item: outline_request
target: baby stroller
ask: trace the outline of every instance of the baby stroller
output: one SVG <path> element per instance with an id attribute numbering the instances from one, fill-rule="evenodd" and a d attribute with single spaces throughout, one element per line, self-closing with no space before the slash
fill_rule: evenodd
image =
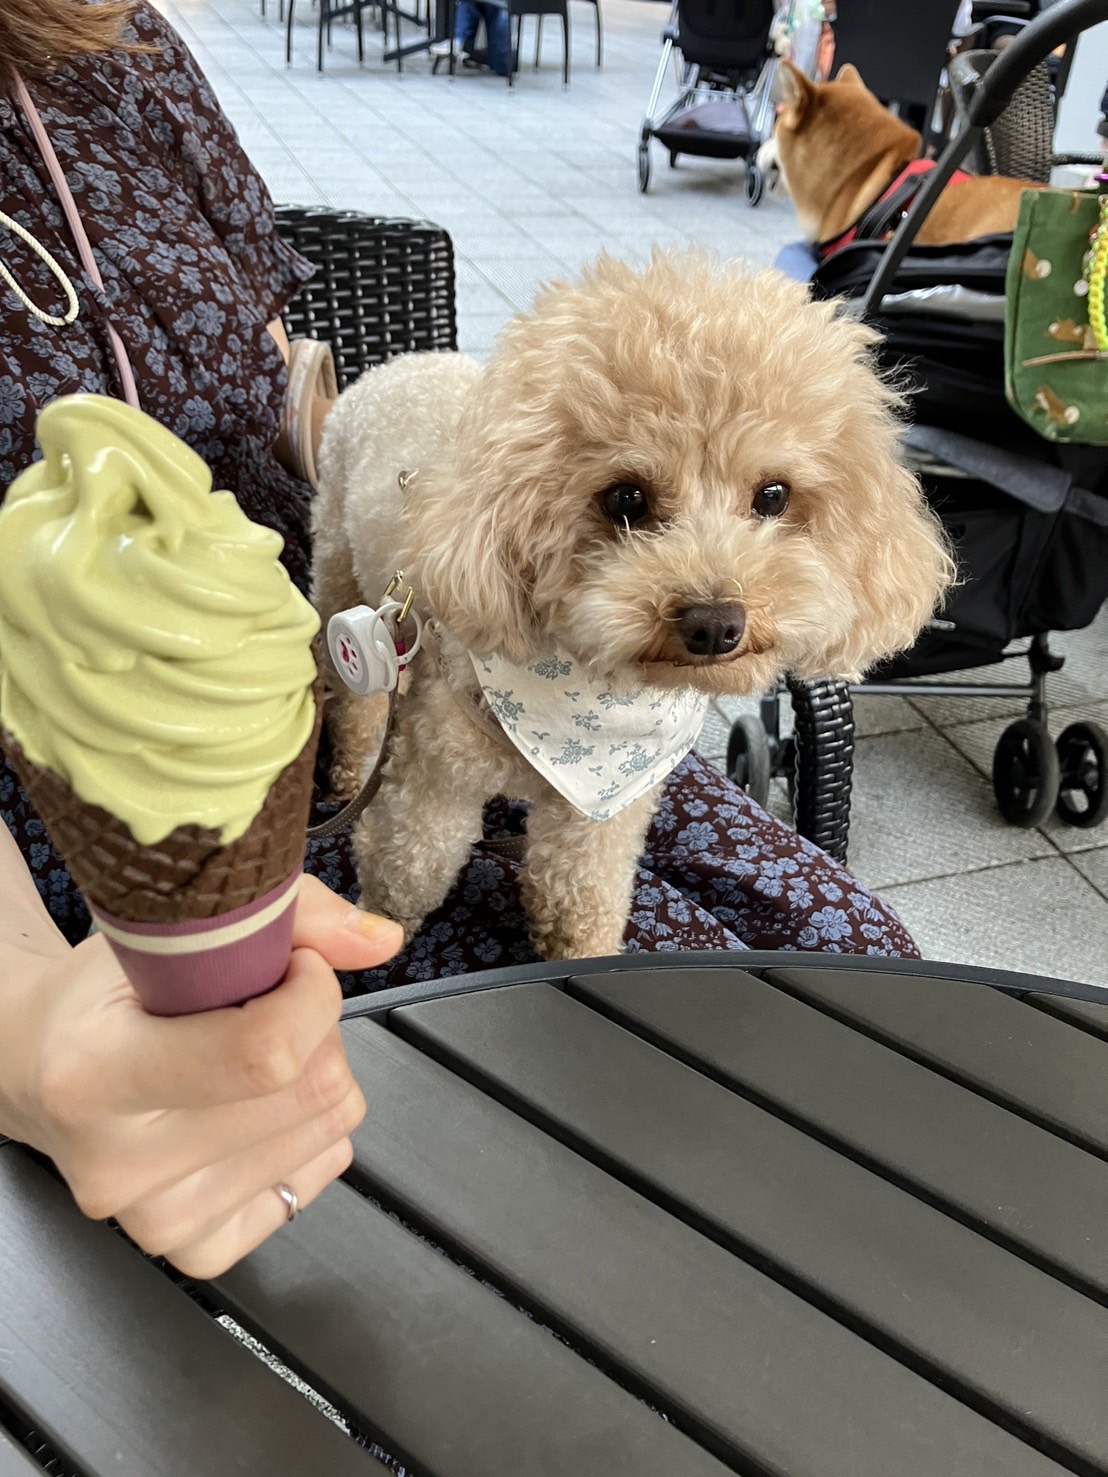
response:
<path id="1" fill-rule="evenodd" d="M 1053 811 L 1071 826 L 1092 827 L 1108 817 L 1108 735 L 1097 723 L 1071 723 L 1054 741 L 1048 727 L 1047 677 L 1064 663 L 1050 648 L 1049 632 L 1078 629 L 1092 622 L 1108 595 L 1108 448 L 1049 442 L 1039 437 L 1007 406 L 1003 380 L 1004 289 L 1011 236 L 988 237 L 955 246 L 911 247 L 914 237 L 943 186 L 1022 83 L 1055 47 L 1108 16 L 1108 0 L 1061 0 L 991 61 L 973 92 L 964 127 L 944 152 L 891 241 L 860 241 L 834 254 L 815 272 L 815 295 L 855 299 L 861 314 L 883 332 L 882 362 L 913 385 L 911 426 L 904 447 L 956 549 L 962 578 L 938 618 L 909 652 L 870 674 L 855 692 L 920 696 L 1016 697 L 1027 700 L 1026 715 L 1004 730 L 993 757 L 992 786 L 1003 818 L 1020 827 L 1038 826 Z M 732 729 L 727 768 L 734 778 L 780 772 L 794 757 L 779 740 L 772 699 L 762 709 L 763 740 L 749 718 Z M 1031 671 L 1026 682 L 985 684 L 937 678 L 1014 659 L 1027 660 Z"/>
<path id="2" fill-rule="evenodd" d="M 771 91 L 778 63 L 770 40 L 775 20 L 775 0 L 674 0 L 670 21 L 663 33 L 663 50 L 641 130 L 638 151 L 638 179 L 640 191 L 647 192 L 651 176 L 650 141 L 655 138 L 668 150 L 671 168 L 681 154 L 746 161 L 746 196 L 751 205 L 759 204 L 766 182 L 756 162 L 757 150 L 773 130 Z M 658 117 L 657 110 L 673 48 L 682 54 L 678 97 Z"/>

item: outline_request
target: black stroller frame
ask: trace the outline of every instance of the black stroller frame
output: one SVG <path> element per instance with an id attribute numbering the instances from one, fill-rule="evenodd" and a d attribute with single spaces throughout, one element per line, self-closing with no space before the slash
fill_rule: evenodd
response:
<path id="1" fill-rule="evenodd" d="M 674 0 L 670 19 L 662 34 L 663 47 L 638 144 L 638 186 L 646 193 L 651 179 L 650 142 L 656 138 L 668 151 L 671 168 L 681 154 L 746 161 L 745 189 L 748 202 L 757 206 L 764 193 L 765 177 L 756 160 L 758 150 L 772 132 L 774 111 L 772 92 L 778 64 L 771 37 L 777 18 L 774 0 Z M 679 93 L 659 117 L 656 112 L 675 48 L 681 55 Z"/>
<path id="2" fill-rule="evenodd" d="M 992 237 L 953 248 L 908 248 L 948 180 L 1008 104 L 1023 79 L 1057 47 L 1108 17 L 1108 0 L 1061 0 L 1033 22 L 991 63 L 973 91 L 964 126 L 943 152 L 889 243 L 861 242 L 836 254 L 815 276 L 814 291 L 860 298 L 859 314 L 886 332 L 885 363 L 897 364 L 897 349 L 926 359 L 929 333 L 939 380 L 949 373 L 950 384 L 919 389 L 916 423 L 905 436 L 905 449 L 949 530 L 985 555 L 979 580 L 971 557 L 967 581 L 911 651 L 857 685 L 839 684 L 843 738 L 839 750 L 849 754 L 853 730 L 849 709 L 850 694 L 1025 699 L 1027 714 L 1004 730 L 994 755 L 991 782 L 1003 818 L 1020 827 L 1039 826 L 1053 810 L 1070 826 L 1092 827 L 1108 817 L 1108 734 L 1096 723 L 1073 722 L 1053 741 L 1048 728 L 1048 677 L 1062 668 L 1065 659 L 1051 650 L 1048 631 L 1087 626 L 1108 594 L 1108 449 L 1053 446 L 1026 429 L 1004 402 L 1000 355 L 1000 319 L 975 321 L 976 303 L 998 310 L 1011 237 Z M 791 779 L 805 736 L 780 737 L 778 688 L 761 702 L 761 722 L 749 717 L 733 725 L 728 748 L 727 772 L 762 800 L 773 774 Z M 968 683 L 941 674 L 1024 658 L 1030 669 L 1027 682 Z M 938 304 L 914 312 L 904 293 L 954 283 L 967 299 L 961 325 Z M 992 424 L 995 441 L 975 440 L 972 423 L 957 424 L 967 411 Z M 988 537 L 1012 540 L 988 568 Z M 839 804 L 845 853 L 847 800 Z M 961 374 L 962 342 L 965 362 L 982 372 Z M 849 796 L 849 762 L 843 780 Z"/>

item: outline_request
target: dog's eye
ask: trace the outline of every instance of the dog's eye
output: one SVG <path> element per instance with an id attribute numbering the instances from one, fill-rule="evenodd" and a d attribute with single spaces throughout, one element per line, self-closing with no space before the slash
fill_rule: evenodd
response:
<path id="1" fill-rule="evenodd" d="M 787 483 L 777 480 L 772 480 L 764 483 L 756 490 L 752 505 L 754 513 L 763 518 L 779 517 L 788 507 L 791 489 Z"/>
<path id="2" fill-rule="evenodd" d="M 604 514 L 614 525 L 635 524 L 647 516 L 649 512 L 649 504 L 645 493 L 639 487 L 629 483 L 620 483 L 609 488 L 602 494 L 601 501 Z"/>

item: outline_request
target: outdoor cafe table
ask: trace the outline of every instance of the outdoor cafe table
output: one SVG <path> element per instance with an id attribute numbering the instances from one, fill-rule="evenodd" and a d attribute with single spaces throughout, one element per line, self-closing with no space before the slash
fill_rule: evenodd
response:
<path id="1" fill-rule="evenodd" d="M 1091 987 L 948 966 L 788 953 L 633 956 L 440 980 L 352 1002 L 345 1043 L 369 1105 L 350 1174 L 236 1268 L 213 1283 L 193 1287 L 142 1255 L 113 1227 L 85 1221 L 50 1171 L 13 1143 L 0 1147 L 0 1477 L 39 1473 L 342 1476 L 380 1471 L 374 1443 L 419 1477 L 719 1477 L 1037 1477 L 1108 1474 L 1108 1010 Z"/>

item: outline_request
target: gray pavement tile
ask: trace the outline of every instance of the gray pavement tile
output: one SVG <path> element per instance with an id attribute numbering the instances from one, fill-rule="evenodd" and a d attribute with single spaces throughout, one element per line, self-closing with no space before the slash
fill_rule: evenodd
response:
<path id="1" fill-rule="evenodd" d="M 961 876 L 882 889 L 882 896 L 898 912 L 927 958 L 945 962 L 972 963 L 1108 987 L 1108 899 L 1063 858 L 1031 860 Z"/>
<path id="2" fill-rule="evenodd" d="M 503 326 L 506 316 L 511 310 L 511 306 L 501 290 L 495 287 L 484 278 L 468 284 L 458 291 L 458 314 L 466 320 L 477 318 L 495 317 L 499 325 Z"/>
<path id="3" fill-rule="evenodd" d="M 908 702 L 898 697 L 878 697 L 859 694 L 854 696 L 853 702 L 856 736 L 867 737 L 925 727 L 924 721 Z"/>
<path id="4" fill-rule="evenodd" d="M 455 239 L 459 249 L 472 258 L 495 260 L 506 258 L 541 258 L 548 254 L 523 230 L 513 222 L 505 220 L 491 223 L 486 216 L 482 221 L 470 212 L 464 217 L 456 217 Z"/>
<path id="5" fill-rule="evenodd" d="M 1048 840 L 1037 832 L 1007 826 L 996 809 L 990 783 L 942 735 L 926 729 L 863 738 L 857 743 L 850 837 L 851 865 L 869 885 L 882 889 L 905 882 L 964 872 L 1056 852 Z"/>
<path id="6" fill-rule="evenodd" d="M 483 362 L 487 360 L 497 337 L 503 328 L 505 320 L 501 313 L 472 314 L 459 310 L 458 319 L 458 343 L 459 351 L 473 356 Z"/>
<path id="7" fill-rule="evenodd" d="M 1108 899 L 1108 846 L 1102 846 L 1096 850 L 1076 854 L 1070 857 L 1072 863 L 1101 895 Z M 1108 932 L 1099 939 L 1102 950 L 1108 954 Z"/>
<path id="8" fill-rule="evenodd" d="M 695 746 L 698 752 L 722 769 L 723 769 L 732 722 L 715 704 L 707 710 L 703 727 L 697 739 Z"/>

